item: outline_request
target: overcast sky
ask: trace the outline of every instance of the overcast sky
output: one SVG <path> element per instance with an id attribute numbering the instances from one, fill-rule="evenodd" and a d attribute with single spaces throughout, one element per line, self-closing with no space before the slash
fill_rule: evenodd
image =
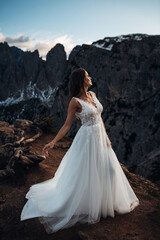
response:
<path id="1" fill-rule="evenodd" d="M 57 43 L 62 43 L 65 47 L 66 52 L 69 53 L 75 45 L 89 44 L 105 37 L 109 37 L 136 33 L 140 33 L 154 35 L 160 35 L 160 0 L 0 0 L 0 42 L 7 41 L 10 46 L 16 46 L 24 50 L 33 50 L 38 49 L 41 56 L 45 56 L 48 51 Z"/>

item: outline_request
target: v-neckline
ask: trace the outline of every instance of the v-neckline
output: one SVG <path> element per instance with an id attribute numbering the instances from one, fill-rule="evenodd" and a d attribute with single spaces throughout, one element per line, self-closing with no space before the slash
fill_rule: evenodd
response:
<path id="1" fill-rule="evenodd" d="M 79 99 L 89 104 L 91 104 L 97 111 L 97 106 L 94 100 L 94 98 L 90 91 L 89 92 L 91 96 L 93 101 L 92 102 L 96 105 L 94 105 L 91 103 L 85 100 L 78 98 Z"/>

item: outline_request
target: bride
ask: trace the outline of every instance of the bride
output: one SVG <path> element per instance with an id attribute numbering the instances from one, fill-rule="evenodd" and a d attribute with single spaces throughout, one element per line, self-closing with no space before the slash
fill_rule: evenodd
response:
<path id="1" fill-rule="evenodd" d="M 76 224 L 83 223 L 93 224 L 100 221 L 101 217 L 105 218 L 108 216 L 115 217 L 115 213 L 120 214 L 125 214 L 131 212 L 135 207 L 139 205 L 139 201 L 130 185 L 112 148 L 112 146 L 107 134 L 105 128 L 101 115 L 103 107 L 93 91 L 87 91 L 92 84 L 91 78 L 85 69 L 80 68 L 71 73 L 69 92 L 70 92 L 67 118 L 64 124 L 54 139 L 43 147 L 42 153 L 48 156 L 48 151 L 54 148 L 54 145 L 68 132 L 75 117 L 80 119 L 82 124 L 75 137 L 70 147 L 64 156 L 53 178 L 31 186 L 26 196 L 28 200 L 24 206 L 21 215 L 21 221 L 32 218 L 38 217 L 39 221 L 43 224 L 48 234 L 52 233 L 64 228 L 68 228 Z"/>

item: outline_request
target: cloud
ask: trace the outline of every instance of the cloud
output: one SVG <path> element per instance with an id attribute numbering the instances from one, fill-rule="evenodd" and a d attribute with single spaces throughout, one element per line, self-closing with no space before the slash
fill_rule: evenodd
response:
<path id="1" fill-rule="evenodd" d="M 1 32 L 0 35 L 0 42 L 4 42 L 5 40 L 5 38 L 3 34 Z"/>
<path id="2" fill-rule="evenodd" d="M 29 41 L 29 37 L 27 36 L 25 36 L 21 34 L 19 36 L 15 37 L 6 37 L 6 41 L 11 44 L 16 43 L 21 43 L 28 42 Z"/>
<path id="3" fill-rule="evenodd" d="M 45 54 L 58 43 L 64 44 L 63 45 L 65 48 L 65 50 L 68 56 L 69 54 L 74 47 L 75 45 L 73 44 L 72 37 L 67 35 L 62 35 L 64 36 L 61 36 L 49 41 L 45 41 L 43 40 L 39 42 L 36 43 L 32 50 L 34 49 L 38 49 L 41 56 L 47 55 Z"/>
<path id="4" fill-rule="evenodd" d="M 54 44 L 56 44 L 58 42 L 64 45 L 66 52 L 68 53 L 72 50 L 75 45 L 74 45 L 72 40 L 72 36 L 64 35 L 62 36 L 61 36 L 57 38 L 54 40 Z"/>
<path id="5" fill-rule="evenodd" d="M 31 39 L 27 36 L 23 35 L 25 34 L 20 34 L 16 36 L 12 37 L 6 37 L 2 34 L 4 33 L 0 33 L 0 42 L 4 42 L 5 41 L 11 46 L 15 46 L 24 50 L 31 49 L 33 47 L 33 43 L 32 39 Z"/>
<path id="6" fill-rule="evenodd" d="M 42 56 L 44 58 L 50 49 L 54 47 L 57 43 L 62 43 L 65 48 L 67 55 L 67 57 L 73 48 L 74 48 L 75 44 L 74 45 L 72 36 L 66 35 L 68 34 L 64 35 L 54 38 L 46 39 L 41 38 L 41 40 L 36 39 L 36 37 L 32 38 L 23 34 L 20 34 L 16 36 L 10 37 L 6 37 L 2 34 L 4 33 L 0 33 L 0 42 L 4 42 L 5 41 L 11 46 L 15 46 L 20 48 L 25 51 L 27 50 L 29 51 L 33 51 L 37 49 L 38 49 L 40 56 Z"/>

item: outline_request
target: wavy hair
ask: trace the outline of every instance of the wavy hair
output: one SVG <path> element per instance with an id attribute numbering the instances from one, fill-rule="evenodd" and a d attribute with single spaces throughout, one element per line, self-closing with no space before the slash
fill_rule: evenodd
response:
<path id="1" fill-rule="evenodd" d="M 85 73 L 85 69 L 83 68 L 79 68 L 75 70 L 71 73 L 70 77 L 69 86 L 69 94 L 68 101 L 69 103 L 72 98 L 72 97 L 76 97 L 80 92 L 82 87 L 83 91 L 84 89 L 84 85 Z"/>

